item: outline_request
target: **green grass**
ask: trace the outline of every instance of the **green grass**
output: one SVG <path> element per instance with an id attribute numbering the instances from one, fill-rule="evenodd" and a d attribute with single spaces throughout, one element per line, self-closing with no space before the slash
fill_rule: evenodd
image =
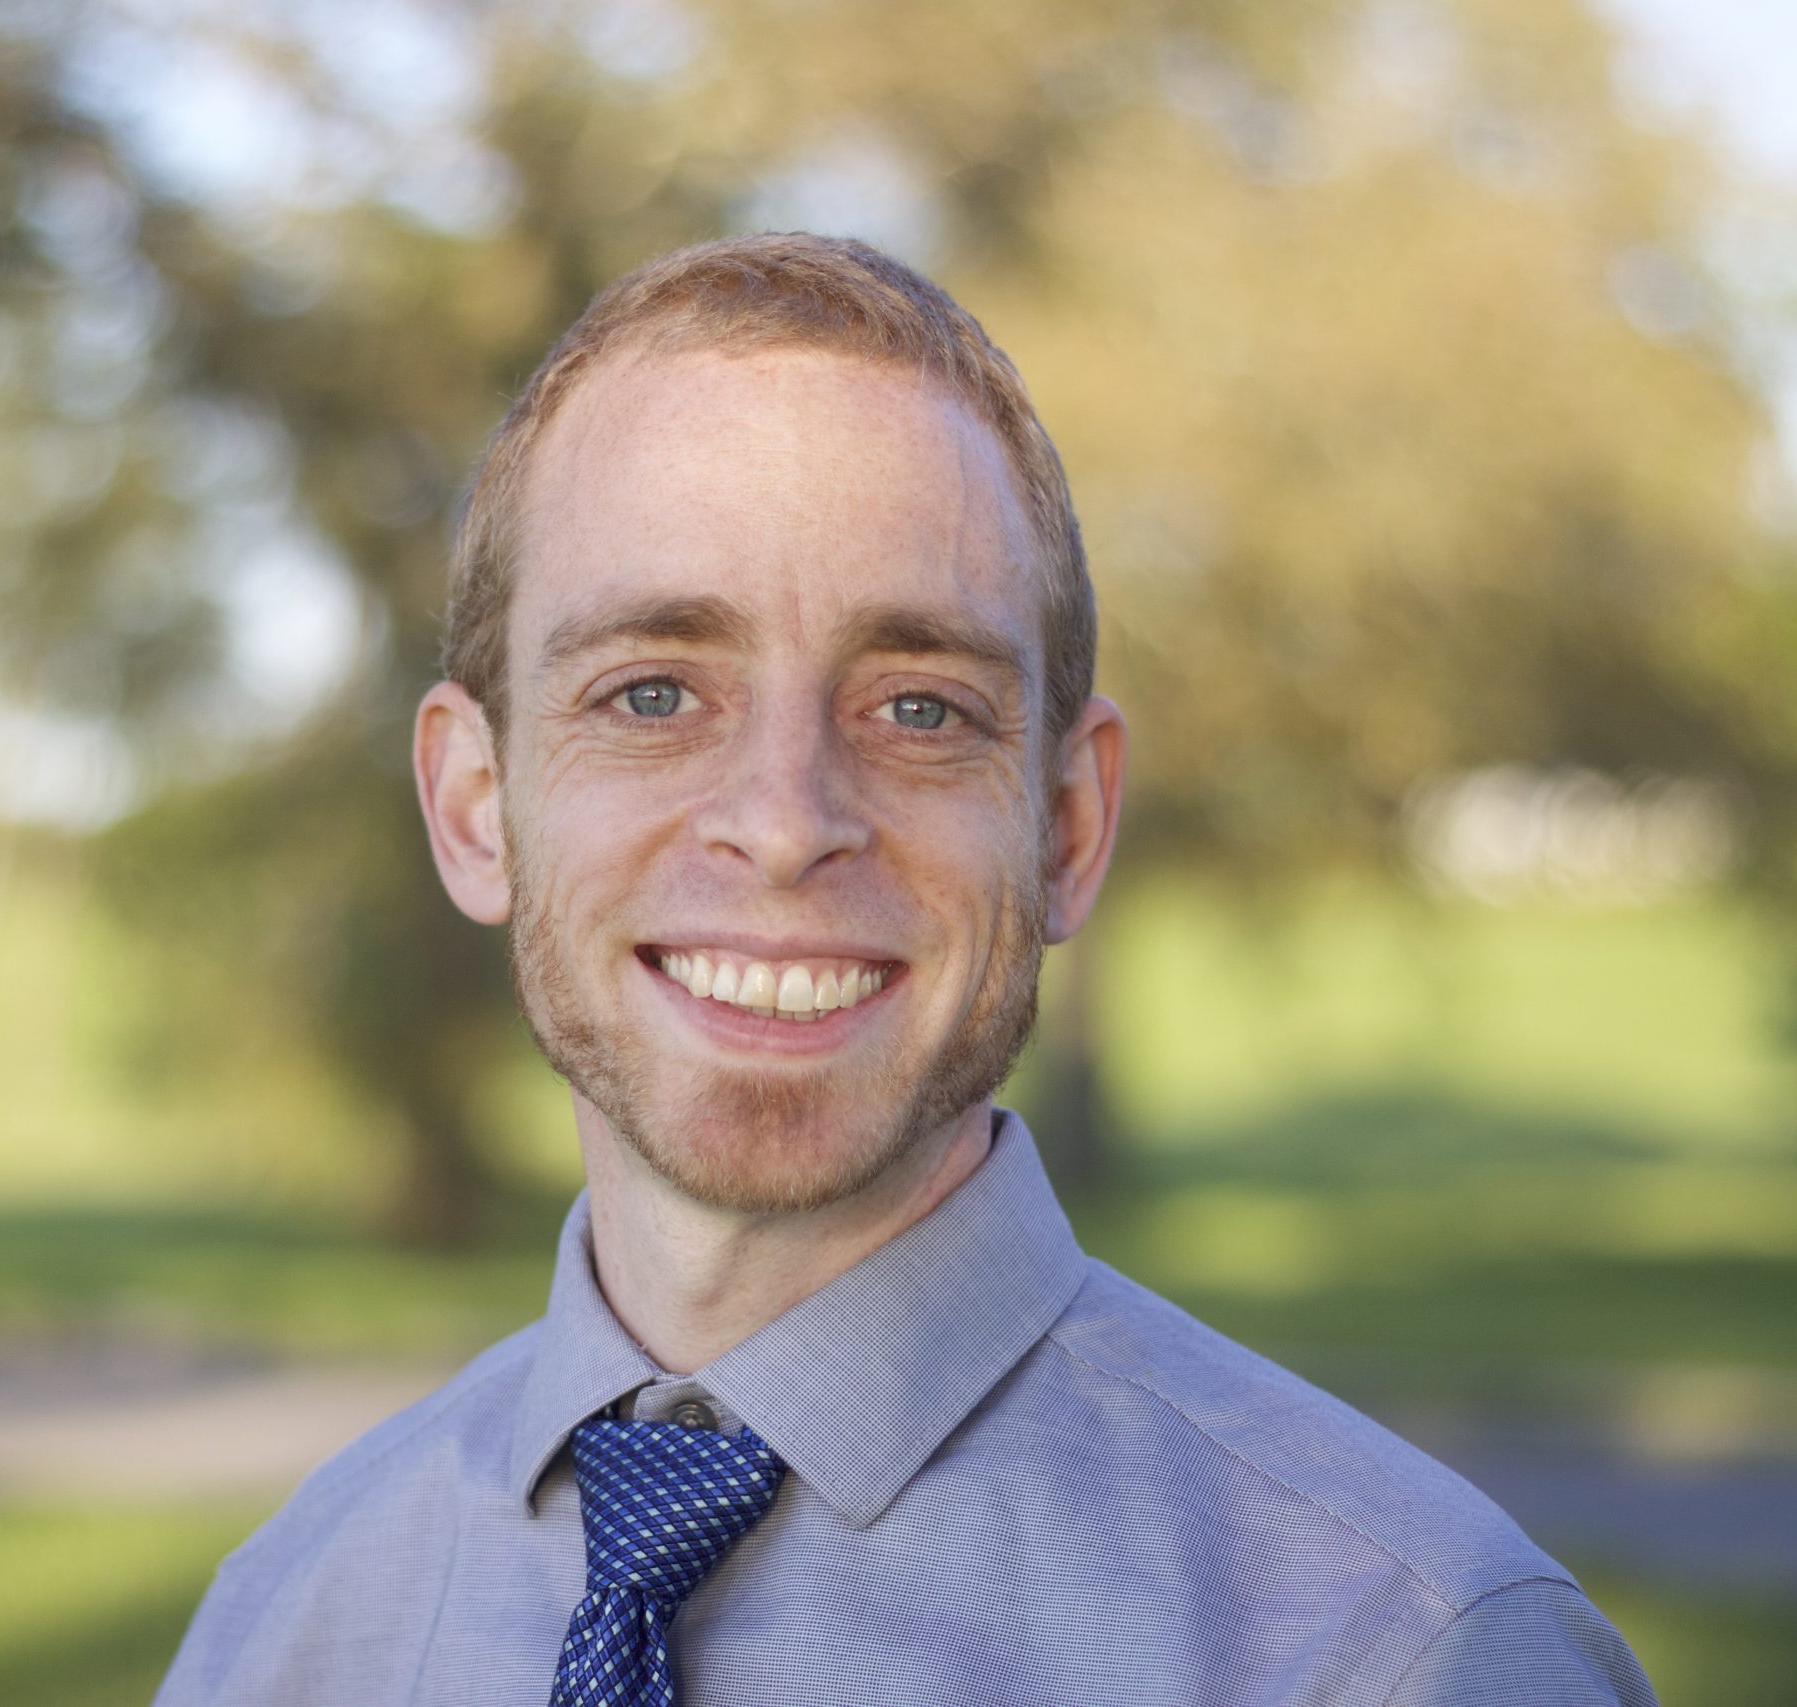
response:
<path id="1" fill-rule="evenodd" d="M 1115 1113 L 1105 1190 L 1066 1195 L 1087 1247 L 1237 1337 L 1362 1402 L 1419 1400 L 1612 1424 L 1640 1442 L 1700 1453 L 1797 1435 L 1797 1126 L 1789 1115 L 1792 1064 L 1773 1027 L 1779 973 L 1750 915 L 1715 900 L 1631 912 L 1436 904 L 1365 888 L 1323 889 L 1272 912 L 1169 877 L 1109 896 L 1088 959 L 1103 1088 Z M 141 949 L 85 922 L 77 886 L 58 883 L 0 955 L 0 1204 L 0 1342 L 106 1339 L 216 1345 L 276 1356 L 462 1357 L 539 1313 L 574 1159 L 565 1105 L 523 1070 L 493 1088 L 519 1187 L 483 1248 L 447 1256 L 390 1248 L 367 1225 L 363 1152 L 379 1148 L 315 1061 L 288 1055 L 273 1019 L 257 1054 L 213 1062 L 201 1013 L 164 1002 L 150 1034 L 194 1029 L 149 1100 L 115 1068 L 133 1004 L 161 999 Z M 0 1515 L 0 1701 L 28 1707 L 146 1702 L 214 1562 L 261 1514 L 241 1505 L 84 1514 L 21 1504 Z M 1638 1649 L 1668 1704 L 1797 1702 L 1797 1607 L 1669 1587 L 1599 1560 L 1582 1576 Z M 1066 956 L 1050 957 L 1049 1006 L 1066 993 Z M 1026 1111 L 1037 1094 L 1040 1062 L 1013 1086 Z"/>
<path id="2" fill-rule="evenodd" d="M 1534 1115 L 1561 1127 L 1592 1123 L 1680 1153 L 1736 1146 L 1763 1149 L 1788 1139 L 1792 1061 L 1778 1046 L 1774 1022 L 1782 972 L 1760 923 L 1743 908 L 1718 900 L 1694 900 L 1647 909 L 1491 908 L 1468 902 L 1435 902 L 1368 884 L 1327 885 L 1277 904 L 1254 907 L 1218 888 L 1169 876 L 1139 881 L 1104 898 L 1092 953 L 1106 1085 L 1123 1124 L 1139 1141 L 1180 1154 L 1242 1122 L 1259 1122 L 1292 1105 L 1399 1084 L 1472 1105 Z"/>
<path id="3" fill-rule="evenodd" d="M 1321 1103 L 1204 1146 L 1176 1166 L 1165 1157 L 1139 1164 L 1104 1198 L 1070 1204 L 1087 1248 L 1235 1336 L 1276 1353 L 1317 1346 L 1411 1359 L 1444 1378 L 1466 1362 L 1651 1361 L 1793 1368 L 1797 1352 L 1788 1324 L 1797 1317 L 1797 1170 L 1763 1158 L 1677 1165 L 1590 1132 L 1540 1133 L 1456 1105 Z M 204 1211 L 21 1209 L 0 1212 L 0 1334 L 40 1341 L 62 1335 L 160 1336 L 295 1355 L 463 1356 L 541 1312 L 560 1202 L 538 1198 L 514 1208 L 504 1238 L 482 1250 L 438 1255 L 384 1245 L 374 1234 L 307 1217 Z"/>
<path id="4" fill-rule="evenodd" d="M 1751 917 L 1721 900 L 1609 911 L 1435 903 L 1368 886 L 1328 886 L 1260 910 L 1217 889 L 1160 876 L 1108 895 L 1088 957 L 1102 1078 L 1115 1118 L 1110 1191 L 1069 1205 L 1092 1249 L 1240 1337 L 1279 1353 L 1354 1353 L 1432 1368 L 1587 1359 L 1790 1367 L 1797 1358 L 1797 1145 L 1786 1109 L 1793 1068 L 1773 1036 L 1777 970 Z M 546 1281 L 550 1236 L 574 1167 L 565 1105 L 522 1071 L 493 1088 L 518 1164 L 519 1202 L 488 1249 L 444 1258 L 387 1248 L 353 1207 L 363 1181 L 345 1183 L 339 1209 L 278 1185 L 330 1163 L 348 1179 L 358 1134 L 340 1130 L 289 1166 L 278 1105 L 304 1064 L 288 1063 L 260 1100 L 231 1102 L 243 1063 L 221 1062 L 208 1080 L 203 1042 L 191 1039 L 164 1091 L 191 1083 L 192 1122 L 165 1096 L 140 1128 L 127 1100 L 96 1117 L 110 1080 L 87 1056 L 132 1029 L 117 1012 L 96 1030 L 97 984 L 128 1005 L 154 993 L 142 949 L 89 919 L 77 884 L 39 874 L 9 913 L 31 927 L 10 942 L 0 996 L 0 1047 L 23 1035 L 0 1137 L 0 1330 L 34 1338 L 112 1328 L 310 1353 L 462 1354 L 537 1313 Z M 240 1105 L 249 1161 L 216 1166 L 220 1125 Z M 354 1118 L 325 1086 L 301 1104 L 313 1124 Z M 1070 969 L 1051 955 L 1050 1006 Z M 1028 1108 L 1035 1080 L 1028 1064 L 1013 1088 Z"/>
<path id="5" fill-rule="evenodd" d="M 182 1631 L 219 1560 L 267 1514 L 263 1508 L 238 1504 L 79 1510 L 25 1506 L 0 1507 L 0 1700 L 12 1707 L 139 1707 L 150 1700 L 177 1647 Z"/>
<path id="6" fill-rule="evenodd" d="M 225 1210 L 82 1210 L 30 1207 L 0 1212 L 0 1335 L 42 1342 L 60 1335 L 155 1336 L 290 1356 L 351 1356 L 406 1352 L 422 1361 L 466 1355 L 540 1315 L 546 1299 L 557 1231 L 565 1203 L 522 1197 L 505 1208 L 496 1240 L 479 1251 L 436 1253 L 391 1246 L 365 1228 L 328 1223 L 312 1214 L 279 1215 Z"/>
<path id="7" fill-rule="evenodd" d="M 266 1514 L 258 1506 L 204 1504 L 133 1509 L 0 1508 L 0 1698 L 11 1707 L 139 1707 L 150 1700 L 217 1561 Z M 1725 1600 L 1646 1582 L 1610 1566 L 1572 1562 L 1587 1590 L 1629 1639 L 1659 1690 L 1665 1707 L 1788 1707 L 1797 1697 L 1797 1606 L 1768 1599 Z"/>
<path id="8" fill-rule="evenodd" d="M 1570 1119 L 1554 1122 L 1395 1087 L 1380 1095 L 1318 1099 L 1224 1133 L 1202 1133 L 1185 1154 L 1125 1158 L 1117 1187 L 1072 1208 L 1088 1248 L 1237 1337 L 1274 1352 L 1316 1345 L 1414 1359 L 1445 1378 L 1460 1363 L 1497 1360 L 1509 1366 L 1572 1359 L 1797 1367 L 1797 1159 L 1751 1148 L 1668 1156 L 1663 1142 Z"/>
<path id="9" fill-rule="evenodd" d="M 1665 1707 L 1792 1707 L 1797 1703 L 1797 1602 L 1766 1596 L 1720 1597 L 1641 1581 L 1613 1564 L 1571 1562 L 1584 1589 L 1630 1643 Z"/>
<path id="10" fill-rule="evenodd" d="M 1377 1365 L 1383 1379 L 1428 1390 L 1528 1391 L 1539 1369 L 1588 1364 L 1793 1370 L 1797 1358 L 1797 1126 L 1790 1113 L 1794 1062 L 1777 1038 L 1783 974 L 1756 919 L 1731 903 L 1695 900 L 1648 909 L 1492 908 L 1342 884 L 1259 910 L 1214 888 L 1162 876 L 1106 897 L 1100 937 L 1087 954 L 1103 1091 L 1116 1119 L 1107 1190 L 1069 1201 L 1088 1247 L 1238 1338 L 1307 1366 Z M 1064 998 L 1070 967 L 1050 959 L 1049 1002 Z M 1039 1077 L 1027 1064 L 1016 1089 L 1027 1108 Z"/>

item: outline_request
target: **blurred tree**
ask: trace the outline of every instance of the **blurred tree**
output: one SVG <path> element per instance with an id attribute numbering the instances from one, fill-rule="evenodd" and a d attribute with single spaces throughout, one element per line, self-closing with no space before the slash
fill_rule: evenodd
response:
<path id="1" fill-rule="evenodd" d="M 1769 810 L 1788 795 L 1792 714 L 1775 685 L 1792 644 L 1783 544 L 1750 503 L 1766 408 L 1739 368 L 1730 299 L 1698 248 L 1711 170 L 1698 144 L 1632 126 L 1613 89 L 1611 39 L 1577 0 L 990 1 L 985 6 L 536 0 L 491 14 L 446 0 L 289 8 L 193 4 L 171 25 L 125 0 L 0 13 L 0 414 L 6 502 L 0 520 L 0 697 L 106 719 L 133 744 L 143 805 L 107 838 L 111 889 L 148 924 L 212 935 L 244 981 L 303 992 L 323 1048 L 407 1134 L 395 1220 L 434 1237 L 469 1228 L 486 1172 L 468 1115 L 505 999 L 495 948 L 440 899 L 408 801 L 405 723 L 433 664 L 446 534 L 460 477 L 537 356 L 598 286 L 649 252 L 726 229 L 801 224 L 862 231 L 931 267 L 987 319 L 1020 362 L 1071 465 L 1110 622 L 1107 676 L 1136 729 L 1135 857 L 1202 856 L 1255 882 L 1342 857 L 1385 858 L 1407 793 L 1430 774 L 1499 759 L 1680 770 L 1735 779 Z M 299 589 L 331 590 L 354 616 L 327 657 L 295 631 Z M 1094 1081 L 1077 1023 L 1057 1029 L 1053 1054 L 1089 1145 Z"/>

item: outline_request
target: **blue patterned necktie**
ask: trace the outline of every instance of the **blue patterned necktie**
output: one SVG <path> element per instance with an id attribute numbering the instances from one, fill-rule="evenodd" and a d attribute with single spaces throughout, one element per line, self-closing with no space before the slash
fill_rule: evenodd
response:
<path id="1" fill-rule="evenodd" d="M 726 1552 L 771 1506 L 786 1466 L 768 1445 L 745 1427 L 734 1439 L 711 1430 L 663 1422 L 617 1421 L 596 1417 L 576 1426 L 570 1441 L 585 1530 L 588 1593 L 573 1612 L 552 1687 L 551 1707 L 673 1707 L 672 1678 L 667 1649 L 667 1627 L 682 1603 Z"/>

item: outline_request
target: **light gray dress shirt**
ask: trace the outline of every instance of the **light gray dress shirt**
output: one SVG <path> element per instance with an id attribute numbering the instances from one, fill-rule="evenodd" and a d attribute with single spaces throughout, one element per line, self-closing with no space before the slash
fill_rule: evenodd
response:
<path id="1" fill-rule="evenodd" d="M 312 1475 L 283 1510 L 223 1564 L 157 1700 L 159 1707 L 545 1707 L 570 1612 L 585 1591 L 582 1523 L 564 1441 L 578 1420 L 623 1400 L 641 1417 L 752 1426 L 791 1467 L 773 1508 L 690 1598 L 671 1628 L 681 1707 L 1108 1707 L 1590 1707 L 1655 1699 L 1626 1646 L 1564 1571 L 1467 1483 L 1369 1420 L 1080 1253 L 1021 1120 L 1005 1114 L 983 1166 L 929 1216 L 689 1379 L 666 1376 L 616 1323 L 595 1283 L 585 1196 L 565 1223 L 546 1319 L 492 1348 L 444 1388 L 376 1429 Z"/>

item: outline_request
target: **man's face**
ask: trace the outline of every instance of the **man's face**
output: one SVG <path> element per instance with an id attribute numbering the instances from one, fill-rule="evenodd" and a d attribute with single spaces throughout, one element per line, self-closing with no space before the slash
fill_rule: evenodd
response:
<path id="1" fill-rule="evenodd" d="M 856 1192 L 992 1091 L 1029 1030 L 1042 937 L 1045 837 L 1039 573 L 1004 454 L 993 432 L 950 396 L 902 372 L 817 352 L 618 357 L 584 380 L 539 445 L 526 506 L 509 638 L 510 725 L 502 772 L 517 985 L 544 1052 L 613 1131 L 692 1198 L 744 1211 L 815 1207 Z"/>

